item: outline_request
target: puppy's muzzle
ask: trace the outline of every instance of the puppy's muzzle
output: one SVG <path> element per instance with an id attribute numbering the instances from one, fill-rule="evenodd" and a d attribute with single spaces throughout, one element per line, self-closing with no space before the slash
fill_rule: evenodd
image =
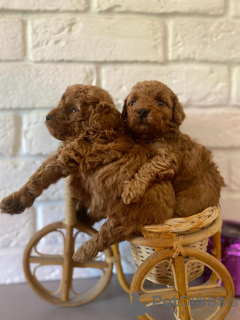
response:
<path id="1" fill-rule="evenodd" d="M 141 119 L 146 118 L 148 116 L 149 110 L 147 109 L 142 108 L 138 110 L 138 117 Z"/>
<path id="2" fill-rule="evenodd" d="M 46 117 L 46 121 L 47 121 L 51 120 L 52 117 L 49 113 Z"/>

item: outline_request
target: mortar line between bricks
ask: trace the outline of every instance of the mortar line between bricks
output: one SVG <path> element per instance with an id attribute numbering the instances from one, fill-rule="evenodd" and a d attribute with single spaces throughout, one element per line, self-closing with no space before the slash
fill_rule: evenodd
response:
<path id="1" fill-rule="evenodd" d="M 31 45 L 31 25 L 29 20 L 26 20 L 25 22 L 26 26 L 25 31 L 25 38 L 26 42 L 25 44 L 26 52 L 25 61 L 29 61 L 31 56 L 31 48 L 32 50 Z"/>
<path id="2" fill-rule="evenodd" d="M 226 15 L 226 17 L 231 18 L 231 12 L 232 14 L 231 10 L 232 12 L 230 2 L 229 0 L 225 0 L 224 3 L 224 12 Z"/>
<path id="3" fill-rule="evenodd" d="M 170 54 L 169 56 L 170 51 L 169 42 L 169 34 L 170 30 L 169 30 L 171 26 L 170 23 L 171 23 L 171 19 L 169 22 L 168 20 L 166 24 L 165 22 L 164 30 L 163 45 L 163 59 L 165 63 L 166 67 L 167 66 L 169 62 L 169 58 Z"/>
<path id="4" fill-rule="evenodd" d="M 31 66 L 38 65 L 50 65 L 48 64 L 55 65 L 79 65 L 93 67 L 97 64 L 102 67 L 128 66 L 160 66 L 164 67 L 179 66 L 191 66 L 196 67 L 200 66 L 213 67 L 217 66 L 222 67 L 228 67 L 226 66 L 235 67 L 240 67 L 240 61 L 211 61 L 201 60 L 203 61 L 195 60 L 181 60 L 183 61 L 175 60 L 168 60 L 167 63 L 163 61 L 159 62 L 160 61 L 134 61 L 136 60 L 128 61 L 109 61 L 85 60 L 87 61 L 79 60 L 80 61 L 72 60 L 65 61 L 59 60 L 58 61 L 50 60 L 46 61 L 42 60 L 37 61 L 13 60 L 0 60 L 0 65 L 27 65 Z"/>
<path id="5" fill-rule="evenodd" d="M 88 12 L 91 14 L 96 11 L 92 10 L 94 9 L 94 0 L 89 0 L 88 8 Z"/>
<path id="6" fill-rule="evenodd" d="M 22 25 L 22 32 L 21 36 L 23 45 L 23 60 L 27 59 L 26 58 L 27 52 L 27 41 L 26 36 L 27 22 L 24 20 L 21 21 Z"/>
<path id="7" fill-rule="evenodd" d="M 211 20 L 217 21 L 226 20 L 226 13 L 224 12 L 220 14 L 212 14 L 192 12 L 166 12 L 160 13 L 144 12 L 126 11 L 122 12 L 106 11 L 101 12 L 93 11 L 78 11 L 80 12 L 72 11 L 48 11 L 44 10 L 40 11 L 14 10 L 0 10 L 0 18 L 3 14 L 4 17 L 8 16 L 34 18 L 37 16 L 43 17 L 54 16 L 61 16 L 76 17 L 74 18 L 81 17 L 94 17 L 94 18 L 98 17 L 102 18 L 106 17 L 119 18 L 136 18 L 136 16 L 139 18 L 161 18 L 165 20 L 175 18 L 184 19 L 189 17 L 194 19 L 197 18 L 204 20 L 213 21 Z"/>
<path id="8" fill-rule="evenodd" d="M 106 85 L 104 83 L 104 79 L 105 79 L 103 75 L 103 68 L 99 65 L 98 64 L 97 73 L 99 81 L 99 86 L 102 87 L 106 87 Z"/>
<path id="9" fill-rule="evenodd" d="M 235 86 L 235 82 L 233 80 L 233 70 L 230 66 L 229 68 L 228 75 L 228 82 L 230 90 L 229 95 L 229 104 L 231 105 L 235 105 L 235 99 L 234 94 Z"/>
<path id="10" fill-rule="evenodd" d="M 228 80 L 227 81 L 229 90 L 228 91 L 228 95 L 227 99 L 228 101 L 228 105 L 231 105 L 231 96 L 232 86 L 231 75 L 233 68 L 228 64 L 226 64 L 227 70 L 227 76 Z"/>
<path id="11" fill-rule="evenodd" d="M 96 69 L 96 77 L 95 81 L 97 82 L 95 82 L 97 86 L 102 87 L 102 69 L 97 63 L 95 67 Z"/>
<path id="12" fill-rule="evenodd" d="M 237 98 L 237 82 L 236 69 L 231 69 L 231 95 L 232 101 L 229 101 L 234 103 L 232 104 L 236 104 Z"/>

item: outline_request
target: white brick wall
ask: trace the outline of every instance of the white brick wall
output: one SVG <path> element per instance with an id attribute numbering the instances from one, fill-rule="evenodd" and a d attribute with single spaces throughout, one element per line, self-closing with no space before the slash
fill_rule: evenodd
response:
<path id="1" fill-rule="evenodd" d="M 24 153 L 34 155 L 48 155 L 52 153 L 56 150 L 59 145 L 60 141 L 57 140 L 51 136 L 50 136 L 48 131 L 45 125 L 45 119 L 48 112 L 47 111 L 35 112 L 33 111 L 23 116 L 23 149 Z"/>
<path id="2" fill-rule="evenodd" d="M 69 1 L 61 0 L 50 0 L 52 1 L 46 0 L 16 0 L 12 1 L 6 0 L 0 0 L 0 9 L 3 10 L 3 9 L 10 10 L 19 10 L 40 11 L 73 11 L 73 12 L 86 10 L 88 7 L 88 0 L 67 0 Z"/>
<path id="3" fill-rule="evenodd" d="M 5 157 L 0 159 L 0 182 L 1 180 L 0 197 L 1 199 L 11 193 L 19 189 L 26 181 L 36 170 L 46 158 L 37 159 L 33 159 L 27 155 L 23 155 L 23 156 L 10 159 Z M 54 200 L 59 200 L 63 199 L 64 195 L 64 181 L 59 181 L 57 184 L 53 185 L 47 190 L 44 191 L 42 195 L 38 199 L 39 201 Z M 2 216 L 1 214 L 0 220 Z"/>
<path id="4" fill-rule="evenodd" d="M 221 201 L 223 218 L 240 220 L 240 84 L 240 0 L 204 0 L 200 1 L 184 0 L 179 1 L 171 0 L 69 0 L 38 0 L 0 0 L 0 105 L 0 199 L 18 189 L 36 169 L 45 158 L 57 148 L 58 142 L 49 135 L 44 124 L 45 116 L 51 108 L 55 107 L 61 95 L 68 85 L 76 83 L 97 84 L 110 91 L 118 107 L 121 108 L 124 98 L 136 82 L 147 79 L 156 79 L 166 83 L 178 94 L 187 114 L 182 130 L 213 150 L 215 160 L 218 164 L 228 186 L 223 192 Z M 7 283 L 24 281 L 22 270 L 22 254 L 25 244 L 35 231 L 52 222 L 64 218 L 64 180 L 46 190 L 32 208 L 20 216 L 0 216 L 0 283 Z M 48 252 L 60 252 L 59 238 L 53 235 L 41 246 Z M 127 244 L 123 244 L 121 249 L 124 254 L 124 267 L 127 272 L 133 270 Z M 52 279 L 60 276 L 60 271 L 53 268 L 40 272 L 41 279 Z M 94 274 L 83 273 L 78 275 L 83 277 Z"/>
<path id="5" fill-rule="evenodd" d="M 123 100 L 130 91 L 132 87 L 136 82 L 146 80 L 157 79 L 167 84 L 178 94 L 181 101 L 185 106 L 226 106 L 229 101 L 230 86 L 229 79 L 229 73 L 227 67 L 223 66 L 217 66 L 179 65 L 169 65 L 165 66 L 153 65 L 155 66 L 143 64 L 134 66 L 130 65 L 124 66 L 107 66 L 102 68 L 102 84 L 104 88 L 110 91 L 118 105 L 122 108 Z"/>
<path id="6" fill-rule="evenodd" d="M 170 42 L 170 60 L 193 60 L 204 61 L 223 62 L 227 61 L 240 62 L 239 52 L 240 48 L 239 36 L 240 30 L 240 22 L 236 21 L 218 21 L 216 22 L 197 19 L 186 21 L 178 20 L 174 21 L 170 30 L 172 34 L 172 38 Z"/>
<path id="7" fill-rule="evenodd" d="M 67 86 L 77 83 L 94 84 L 95 82 L 95 67 L 87 65 L 57 64 L 34 64 L 25 62 L 21 64 L 0 64 L 0 76 L 1 90 L 0 109 L 15 108 L 38 108 L 44 107 L 51 108 L 56 106 L 62 94 Z"/>
<path id="8" fill-rule="evenodd" d="M 26 245 L 29 240 L 36 230 L 35 225 L 35 216 L 34 207 L 26 210 L 23 214 L 15 216 L 7 215 L 3 215 L 1 218 L 0 241 L 0 247 L 13 247 Z"/>
<path id="9" fill-rule="evenodd" d="M 15 151 L 16 153 L 17 138 L 21 133 L 19 129 L 20 125 L 20 119 L 17 115 L 13 114 L 1 114 L 0 121 L 0 154 L 13 155 Z"/>
<path id="10" fill-rule="evenodd" d="M 240 2 L 237 0 L 230 0 L 230 3 L 231 13 L 233 16 L 240 17 Z"/>
<path id="11" fill-rule="evenodd" d="M 164 24 L 157 19 L 152 19 L 100 17 L 97 19 L 94 17 L 76 18 L 59 17 L 55 18 L 37 18 L 32 20 L 32 56 L 34 61 L 57 61 L 61 60 L 70 61 L 154 61 L 163 62 L 164 32 Z M 141 52 L 145 52 L 144 56 Z"/>
<path id="12" fill-rule="evenodd" d="M 6 18 L 2 18 L 0 17 L 0 57 L 1 60 L 20 60 L 24 58 L 24 31 L 23 20 L 18 18 L 12 18 L 10 17 Z"/>
<path id="13" fill-rule="evenodd" d="M 237 68 L 233 68 L 232 72 L 233 76 L 233 84 L 234 84 L 232 88 L 232 102 L 237 106 L 239 106 L 240 102 L 240 89 L 239 91 L 240 85 L 240 67 L 235 67 Z"/>
<path id="14" fill-rule="evenodd" d="M 94 9 L 99 12 L 109 12 L 107 11 L 116 12 L 129 12 L 156 13 L 195 13 L 199 14 L 203 13 L 207 15 L 218 15 L 224 13 L 224 0 L 204 0 L 200 1 L 186 0 L 177 1 L 175 0 L 147 0 L 149 1 L 141 0 L 136 1 L 122 0 L 123 1 L 115 0 L 94 0 Z"/>
<path id="15" fill-rule="evenodd" d="M 240 148 L 240 109 L 230 108 L 212 108 L 207 110 L 203 109 L 186 109 L 186 113 L 187 117 L 182 126 L 182 131 L 186 132 L 201 143 L 205 145 L 210 148 Z"/>
<path id="16" fill-rule="evenodd" d="M 240 152 L 234 152 L 233 157 L 231 157 L 230 162 L 230 186 L 232 191 L 234 191 L 239 192 L 240 190 L 240 156 Z"/>

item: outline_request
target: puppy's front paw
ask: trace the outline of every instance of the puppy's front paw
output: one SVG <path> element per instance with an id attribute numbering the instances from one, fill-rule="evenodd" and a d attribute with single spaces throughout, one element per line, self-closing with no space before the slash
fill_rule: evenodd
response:
<path id="1" fill-rule="evenodd" d="M 2 213 L 15 214 L 19 214 L 23 212 L 26 208 L 31 206 L 33 202 L 34 201 L 30 200 L 27 201 L 26 197 L 25 197 L 18 192 L 15 192 L 10 195 L 6 197 L 1 201 L 0 205 L 0 209 Z"/>
<path id="2" fill-rule="evenodd" d="M 123 200 L 124 203 L 128 205 L 135 202 L 135 203 L 139 201 L 141 199 L 141 195 L 140 190 L 137 190 L 135 185 L 130 181 L 126 181 L 124 185 L 124 189 L 122 194 L 121 196 Z"/>
<path id="3" fill-rule="evenodd" d="M 93 242 L 92 244 L 90 239 L 89 241 L 87 241 L 81 246 L 80 246 L 73 256 L 73 260 L 82 263 L 84 263 L 88 261 L 98 255 L 98 251 L 94 245 Z"/>
<path id="4" fill-rule="evenodd" d="M 83 263 L 88 262 L 86 261 L 90 260 L 87 253 L 82 250 L 79 248 L 75 253 L 73 256 L 73 260 L 78 262 Z"/>

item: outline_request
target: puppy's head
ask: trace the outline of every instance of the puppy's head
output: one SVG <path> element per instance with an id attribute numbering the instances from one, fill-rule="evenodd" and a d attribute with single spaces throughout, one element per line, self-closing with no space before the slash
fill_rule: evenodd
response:
<path id="1" fill-rule="evenodd" d="M 142 139 L 155 139 L 169 132 L 175 132 L 184 119 L 185 115 L 182 106 L 179 102 L 177 96 L 167 86 L 160 82 L 156 81 L 144 81 L 136 84 L 132 89 L 132 90 L 125 100 L 122 113 L 122 116 L 135 137 Z"/>
<path id="2" fill-rule="evenodd" d="M 46 125 L 50 133 L 57 139 L 63 141 L 68 138 L 78 136 L 82 131 L 93 130 L 97 132 L 111 130 L 116 130 L 122 122 L 119 111 L 115 107 L 112 99 L 108 92 L 98 87 L 89 85 L 74 85 L 67 88 L 60 101 L 57 107 L 50 111 L 46 118 Z"/>

